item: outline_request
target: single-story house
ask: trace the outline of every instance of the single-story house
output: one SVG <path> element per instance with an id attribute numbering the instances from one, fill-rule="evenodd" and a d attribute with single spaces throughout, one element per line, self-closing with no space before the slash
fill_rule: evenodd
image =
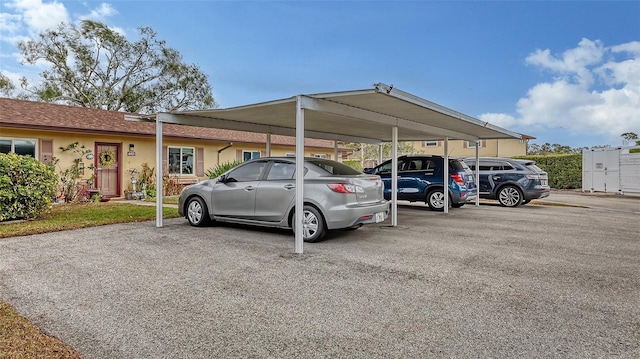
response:
<path id="1" fill-rule="evenodd" d="M 92 163 L 95 167 L 94 188 L 99 189 L 102 195 L 112 197 L 124 197 L 124 191 L 131 188 L 131 171 L 141 172 L 144 163 L 153 169 L 155 165 L 155 123 L 126 121 L 122 112 L 4 98 L 0 98 L 0 153 L 14 152 L 29 155 L 49 164 L 55 156 L 58 160 L 59 171 L 71 166 L 77 154 L 60 150 L 75 142 L 90 150 L 93 154 L 83 156 L 80 166 L 87 169 Z M 164 124 L 163 129 L 163 168 L 161 173 L 169 176 L 179 184 L 190 184 L 206 178 L 206 171 L 222 163 L 259 157 L 266 155 L 266 135 L 262 134 L 229 130 Z M 311 139 L 305 139 L 305 155 L 333 159 L 336 148 L 334 141 Z M 295 137 L 271 135 L 270 153 L 275 156 L 295 156 Z M 353 150 L 340 145 L 337 149 L 339 158 Z M 90 178 L 93 173 L 86 170 L 82 178 Z"/>

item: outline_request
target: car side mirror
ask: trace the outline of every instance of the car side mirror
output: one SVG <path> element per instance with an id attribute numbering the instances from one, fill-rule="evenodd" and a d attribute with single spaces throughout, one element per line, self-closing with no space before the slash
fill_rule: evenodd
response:
<path id="1" fill-rule="evenodd" d="M 226 183 L 227 181 L 227 175 L 220 175 L 222 176 L 218 177 L 218 181 L 216 182 L 221 183 Z"/>

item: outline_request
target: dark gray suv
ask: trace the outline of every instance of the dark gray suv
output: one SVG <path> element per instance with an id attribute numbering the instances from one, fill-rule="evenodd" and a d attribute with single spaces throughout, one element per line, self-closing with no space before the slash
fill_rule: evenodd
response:
<path id="1" fill-rule="evenodd" d="M 479 181 L 478 185 L 480 198 L 494 199 L 499 201 L 502 206 L 511 207 L 515 207 L 521 204 L 526 204 L 535 199 L 547 197 L 550 193 L 550 188 L 548 184 L 548 174 L 535 165 L 535 161 L 492 157 L 483 157 L 479 159 Z M 475 172 L 476 162 L 474 157 L 464 159 L 465 163 Z"/>

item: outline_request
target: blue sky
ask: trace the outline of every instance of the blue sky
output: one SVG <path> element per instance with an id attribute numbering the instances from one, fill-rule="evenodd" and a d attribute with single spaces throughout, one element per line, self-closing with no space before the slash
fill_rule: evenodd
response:
<path id="1" fill-rule="evenodd" d="M 312 93 L 367 89 L 380 82 L 510 130 L 537 137 L 534 143 L 556 143 L 573 147 L 622 145 L 622 132 L 640 133 L 640 1 L 210 1 L 81 1 L 3 0 L 0 4 L 0 71 L 14 79 L 24 76 L 36 78 L 42 67 L 20 65 L 16 42 L 22 38 L 28 38 L 63 21 L 74 22 L 87 18 L 101 21 L 123 33 L 132 41 L 136 40 L 137 27 L 148 26 L 157 31 L 158 37 L 180 52 L 187 63 L 197 64 L 209 77 L 216 101 L 224 108 Z"/>

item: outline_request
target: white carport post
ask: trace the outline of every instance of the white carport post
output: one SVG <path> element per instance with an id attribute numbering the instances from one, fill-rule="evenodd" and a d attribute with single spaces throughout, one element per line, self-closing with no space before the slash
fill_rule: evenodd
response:
<path id="1" fill-rule="evenodd" d="M 476 190 L 477 188 L 476 194 L 475 205 L 479 207 L 479 190 L 480 192 L 479 183 L 479 148 L 478 144 L 479 140 L 476 141 L 475 152 L 475 176 Z"/>
<path id="2" fill-rule="evenodd" d="M 398 127 L 394 126 L 392 129 L 392 178 L 391 176 L 392 183 L 391 190 L 392 212 L 391 223 L 393 227 L 397 226 L 397 211 L 398 207 L 397 202 L 397 197 L 398 185 L 397 181 L 398 173 L 398 162 L 397 158 L 398 146 Z"/>
<path id="3" fill-rule="evenodd" d="M 266 136 L 266 155 L 267 157 L 271 156 L 271 133 L 267 133 Z"/>
<path id="4" fill-rule="evenodd" d="M 296 187 L 295 202 L 295 212 L 294 216 L 295 226 L 295 253 L 299 254 L 303 254 L 303 220 L 304 212 L 303 208 L 304 204 L 303 200 L 304 192 L 304 116 L 304 110 L 302 106 L 302 97 L 297 95 L 296 100 L 296 170 L 295 183 Z"/>
<path id="5" fill-rule="evenodd" d="M 334 160 L 337 161 L 338 161 L 338 156 L 339 158 L 338 151 L 338 142 L 336 139 L 334 142 Z"/>
<path id="6" fill-rule="evenodd" d="M 162 166 L 163 164 L 163 155 L 162 151 L 163 145 L 162 116 L 163 115 L 159 114 L 156 119 L 156 190 L 157 188 L 156 197 L 156 227 L 159 228 L 163 227 L 163 176 L 162 178 L 163 170 Z"/>
<path id="7" fill-rule="evenodd" d="M 444 162 L 443 166 L 444 170 L 443 190 L 444 198 L 444 207 L 443 209 L 445 214 L 448 214 L 449 210 L 449 163 L 448 142 L 449 138 L 445 136 L 444 153 Z"/>

